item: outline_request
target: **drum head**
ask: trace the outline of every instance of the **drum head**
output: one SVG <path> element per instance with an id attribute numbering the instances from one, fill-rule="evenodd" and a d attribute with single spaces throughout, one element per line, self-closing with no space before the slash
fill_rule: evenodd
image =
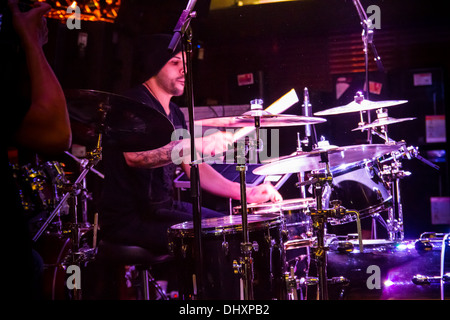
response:
<path id="1" fill-rule="evenodd" d="M 316 203 L 315 198 L 303 198 L 289 199 L 283 200 L 279 202 L 271 202 L 256 204 L 251 204 L 247 205 L 248 212 L 254 214 L 252 213 L 258 214 L 279 213 L 280 211 L 284 211 L 305 209 L 308 207 L 315 207 Z M 237 206 L 233 208 L 234 214 L 241 214 L 242 210 L 241 211 L 242 206 Z"/>
<path id="2" fill-rule="evenodd" d="M 202 233 L 215 235 L 218 234 L 225 234 L 242 232 L 242 217 L 235 215 L 224 216 L 224 217 L 204 219 L 202 221 Z M 263 215 L 255 214 L 253 215 L 248 215 L 248 230 L 251 231 L 263 228 L 272 227 L 281 223 L 281 217 L 277 214 L 267 214 Z M 181 234 L 185 236 L 193 236 L 193 221 L 188 221 L 172 226 L 168 232 Z"/>

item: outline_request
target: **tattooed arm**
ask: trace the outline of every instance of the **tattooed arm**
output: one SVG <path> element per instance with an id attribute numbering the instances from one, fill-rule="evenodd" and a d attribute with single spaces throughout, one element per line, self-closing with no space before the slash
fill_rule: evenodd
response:
<path id="1" fill-rule="evenodd" d="M 155 168 L 159 167 L 164 166 L 173 162 L 182 161 L 184 156 L 186 153 L 186 148 L 188 140 L 182 140 L 178 141 L 173 141 L 166 145 L 162 147 L 157 149 L 144 151 L 140 152 L 123 152 L 127 164 L 131 167 L 148 168 Z M 172 158 L 176 156 L 176 158 Z"/>
<path id="2" fill-rule="evenodd" d="M 166 145 L 158 149 L 139 152 L 124 152 L 124 156 L 127 164 L 132 167 L 147 168 L 155 168 L 167 165 L 167 164 L 174 163 L 178 165 L 182 163 L 186 164 L 190 163 L 190 139 L 182 139 L 184 140 L 173 141 Z M 196 139 L 196 147 L 197 151 L 207 155 L 211 155 L 222 152 L 227 149 L 233 138 L 232 134 L 228 132 L 216 132 L 216 133 Z"/>

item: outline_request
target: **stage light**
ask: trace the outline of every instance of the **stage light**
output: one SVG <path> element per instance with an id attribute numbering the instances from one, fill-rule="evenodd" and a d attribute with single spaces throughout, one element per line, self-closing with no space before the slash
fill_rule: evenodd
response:
<path id="1" fill-rule="evenodd" d="M 52 9 L 46 15 L 46 17 L 65 21 L 74 13 L 74 10 L 79 10 L 79 19 L 86 21 L 100 21 L 113 23 L 117 16 L 121 4 L 121 0 L 83 0 L 79 1 L 63 0 L 58 1 L 52 0 L 38 0 L 41 2 L 45 2 L 51 5 Z"/>

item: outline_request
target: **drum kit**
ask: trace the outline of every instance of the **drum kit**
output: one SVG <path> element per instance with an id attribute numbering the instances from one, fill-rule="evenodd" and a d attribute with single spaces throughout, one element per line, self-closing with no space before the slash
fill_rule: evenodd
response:
<path id="1" fill-rule="evenodd" d="M 219 218 L 201 219 L 201 233 L 203 248 L 207 253 L 202 262 L 204 275 L 196 272 L 195 234 L 192 220 L 168 228 L 169 247 L 178 264 L 179 297 L 183 299 L 303 299 L 305 288 L 316 287 L 316 299 L 328 299 L 328 285 L 348 286 L 348 276 L 336 275 L 328 279 L 328 256 L 335 250 L 349 249 L 343 243 L 364 253 L 364 242 L 361 233 L 360 219 L 369 218 L 380 223 L 388 232 L 388 244 L 404 242 L 403 218 L 399 180 L 410 174 L 401 170 L 401 160 L 416 158 L 434 167 L 436 166 L 420 156 L 416 147 L 406 147 L 404 142 L 395 142 L 386 135 L 388 125 L 396 122 L 359 126 L 361 130 L 374 130 L 381 127 L 386 138 L 385 144 L 368 144 L 338 147 L 317 140 L 311 151 L 302 151 L 301 143 L 294 154 L 283 156 L 254 169 L 253 174 L 267 176 L 274 175 L 297 174 L 301 198 L 258 204 L 246 203 L 246 161 L 237 161 L 236 170 L 240 173 L 241 205 L 233 208 L 233 214 Z M 57 262 L 66 267 L 73 264 L 82 266 L 95 259 L 98 222 L 96 214 L 92 225 L 88 222 L 87 211 L 88 191 L 86 185 L 86 175 L 90 172 L 104 176 L 94 168 L 101 159 L 103 142 L 112 137 L 128 150 L 145 147 L 152 150 L 170 142 L 173 126 L 165 116 L 123 96 L 92 90 L 65 91 L 75 140 L 94 147 L 82 160 L 69 153 L 70 157 L 79 163 L 81 172 L 72 184 L 68 181 L 60 164 L 56 162 L 49 162 L 39 169 L 20 169 L 23 180 L 32 192 L 40 191 L 40 201 L 23 199 L 23 205 L 33 211 L 37 205 L 46 213 L 36 226 L 33 240 L 37 241 L 44 234 L 56 233 L 61 237 L 70 237 L 71 247 L 65 258 L 59 253 Z M 257 110 L 251 110 L 241 116 L 198 120 L 198 124 L 225 127 L 239 127 L 259 129 L 265 127 L 304 126 L 324 123 L 325 119 L 313 116 L 277 115 Z M 362 102 L 357 94 L 356 100 L 361 101 L 361 108 L 357 109 L 354 103 L 316 113 L 322 115 L 373 110 L 378 106 L 381 110 L 405 101 Z M 353 241 L 336 241 L 336 236 L 327 233 L 327 224 L 339 226 L 356 221 L 358 234 Z M 298 275 L 298 263 L 306 259 L 308 266 L 301 270 L 316 270 L 316 275 L 312 277 L 307 274 Z M 197 296 L 196 277 L 204 277 L 202 296 Z M 85 236 L 90 231 L 94 233 L 92 243 L 86 241 Z M 61 216 L 70 217 L 67 225 L 61 223 Z M 72 298 L 81 299 L 81 293 L 73 292 Z M 380 213 L 388 211 L 388 219 L 384 220 Z M 257 146 L 247 140 L 247 147 Z M 41 194 L 49 189 L 52 195 Z M 312 196 L 307 197 L 306 188 Z M 50 176 L 50 180 L 41 177 Z M 81 215 L 77 208 L 81 206 Z"/>
<path id="2" fill-rule="evenodd" d="M 297 174 L 299 178 L 297 185 L 300 189 L 309 186 L 313 196 L 284 200 L 278 203 L 246 204 L 245 179 L 246 163 L 239 162 L 235 168 L 241 173 L 241 205 L 233 208 L 233 215 L 222 218 L 202 219 L 202 236 L 208 257 L 204 259 L 205 296 L 209 299 L 297 299 L 303 296 L 301 286 L 317 286 L 316 299 L 321 300 L 329 299 L 328 284 L 347 286 L 349 280 L 342 276 L 327 277 L 327 258 L 331 243 L 336 240 L 336 235 L 327 234 L 327 224 L 336 226 L 356 222 L 358 234 L 351 244 L 352 251 L 356 246 L 361 254 L 364 250 L 360 219 L 371 217 L 373 226 L 378 220 L 388 234 L 387 243 L 402 243 L 404 239 L 403 216 L 399 180 L 411 174 L 401 170 L 403 159 L 417 158 L 436 169 L 436 166 L 420 156 L 416 147 L 406 147 L 405 141 L 397 142 L 388 137 L 388 125 L 411 120 L 415 118 L 394 119 L 387 117 L 386 108 L 408 102 L 404 101 L 368 101 L 358 92 L 353 103 L 315 113 L 322 116 L 354 112 L 366 112 L 377 109 L 378 119 L 369 124 L 361 122 L 356 130 L 368 130 L 372 135 L 376 134 L 385 140 L 385 144 L 369 144 L 339 147 L 331 146 L 323 141 L 318 141 L 311 151 L 304 152 L 299 143 L 296 153 L 278 158 L 253 170 L 254 174 L 267 176 L 276 175 Z M 170 247 L 181 267 L 178 271 L 183 280 L 180 286 L 180 297 L 191 298 L 196 295 L 195 284 L 191 283 L 196 268 L 185 267 L 194 265 L 195 253 L 192 243 L 195 236 L 192 221 L 172 226 L 169 230 Z M 306 126 L 324 122 L 322 118 L 307 116 L 275 115 L 265 112 L 252 110 L 241 116 L 199 120 L 195 123 L 206 126 L 229 127 L 254 127 L 258 136 L 258 129 L 262 127 Z M 290 259 L 298 262 L 300 256 L 307 256 L 308 265 L 314 260 L 317 276 L 297 279 L 293 265 L 289 267 L 288 254 L 295 257 Z M 388 211 L 388 219 L 384 220 L 380 213 Z M 307 173 L 310 180 L 301 180 Z M 258 144 L 249 142 L 249 148 Z M 376 238 L 376 225 L 372 236 Z M 300 194 L 306 194 L 304 189 Z"/>
<path id="3" fill-rule="evenodd" d="M 305 87 L 304 116 L 273 113 L 262 109 L 262 100 L 254 100 L 250 111 L 238 116 L 196 120 L 197 125 L 219 127 L 252 128 L 256 131 L 256 141 L 247 141 L 236 159 L 236 168 L 240 177 L 240 203 L 229 216 L 199 220 L 198 211 L 194 213 L 194 220 L 174 225 L 168 229 L 169 248 L 176 260 L 179 295 L 181 299 L 301 300 L 308 299 L 308 292 L 313 288 L 313 299 L 329 300 L 329 287 L 336 285 L 339 289 L 338 298 L 343 298 L 349 285 L 362 283 L 369 289 L 385 288 L 406 284 L 381 274 L 384 281 L 381 287 L 377 278 L 372 284 L 367 274 L 375 267 L 384 268 L 387 260 L 396 266 L 412 258 L 410 251 L 404 251 L 406 257 L 394 255 L 393 251 L 410 250 L 411 242 L 404 241 L 403 215 L 399 181 L 411 174 L 402 170 L 402 159 L 416 158 L 435 168 L 434 164 L 420 156 L 417 147 L 407 147 L 404 141 L 397 142 L 389 137 L 388 126 L 415 119 L 411 118 L 394 119 L 388 116 L 387 108 L 408 102 L 404 100 L 372 101 L 359 92 L 349 104 L 314 113 L 310 112 L 309 95 Z M 64 183 L 44 221 L 33 237 L 34 242 L 46 231 L 70 199 L 72 218 L 69 229 L 61 232 L 71 234 L 72 247 L 63 264 L 79 266 L 95 259 L 97 219 L 90 226 L 84 208 L 79 222 L 78 204 L 86 209 L 87 193 L 85 178 L 89 172 L 97 173 L 94 167 L 101 159 L 103 138 L 113 138 L 124 151 L 156 149 L 169 143 L 174 129 L 170 121 L 159 112 L 127 98 L 109 93 L 90 90 L 75 90 L 66 92 L 74 140 L 93 149 L 81 160 L 72 155 L 81 165 L 81 172 L 74 183 Z M 298 135 L 297 152 L 276 159 L 257 168 L 252 173 L 265 176 L 297 174 L 300 198 L 283 200 L 277 203 L 247 204 L 246 177 L 248 152 L 252 148 L 261 151 L 260 128 L 304 126 L 306 138 L 302 141 Z M 367 131 L 368 144 L 338 147 L 328 144 L 326 140 L 313 141 L 310 128 L 327 120 L 319 117 L 360 112 L 360 121 L 353 131 Z M 439 276 L 413 275 L 406 285 L 440 282 L 442 291 L 450 276 L 444 273 L 445 248 L 449 246 L 448 234 L 424 234 L 412 247 L 424 257 L 426 252 L 442 252 Z M 190 2 L 177 24 L 170 47 L 173 49 L 182 37 L 189 48 L 191 37 L 189 25 L 195 1 Z M 380 223 L 388 232 L 388 239 L 362 239 L 361 222 L 365 217 Z M 328 224 L 340 226 L 356 221 L 358 235 L 344 238 L 327 233 Z M 375 50 L 370 38 L 371 29 L 363 9 L 357 8 L 362 20 L 366 63 L 366 83 L 368 83 L 368 44 Z M 193 127 L 192 67 L 187 65 L 186 88 L 191 132 Z M 418 269 L 427 273 L 437 262 L 427 256 Z M 87 229 L 94 229 L 94 241 L 88 246 L 81 240 Z M 195 148 L 192 148 L 191 178 L 197 176 Z M 369 252 L 373 254 L 368 267 L 361 262 Z M 372 144 L 374 135 L 384 140 L 384 144 Z M 81 294 L 75 287 L 72 298 L 80 300 Z M 372 122 L 369 115 L 375 109 L 378 118 Z M 186 50 L 186 62 L 190 63 L 190 50 Z M 387 221 L 380 215 L 387 210 Z M 302 145 L 313 148 L 303 152 Z M 193 203 L 194 212 L 199 204 Z M 363 117 L 365 113 L 368 117 L 367 123 Z M 307 198 L 307 189 L 312 196 Z"/>

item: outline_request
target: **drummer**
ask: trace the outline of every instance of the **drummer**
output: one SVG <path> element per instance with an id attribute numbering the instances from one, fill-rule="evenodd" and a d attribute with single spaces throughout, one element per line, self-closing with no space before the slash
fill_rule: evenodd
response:
<path id="1" fill-rule="evenodd" d="M 135 245 L 147 248 L 158 254 L 167 252 L 167 229 L 175 223 L 193 220 L 192 204 L 174 200 L 173 184 L 176 167 L 172 159 L 172 153 L 190 157 L 189 140 L 173 141 L 158 149 L 129 152 L 111 143 L 104 146 L 103 157 L 105 176 L 104 188 L 100 206 L 100 222 L 103 238 L 120 244 Z M 137 79 L 140 84 L 126 92 L 125 95 L 165 114 L 176 128 L 187 129 L 184 116 L 180 109 L 171 99 L 175 96 L 181 96 L 184 90 L 185 82 L 182 53 L 180 44 L 172 53 L 167 52 L 171 36 L 162 34 L 142 37 L 136 51 L 135 60 L 139 65 Z M 206 163 L 200 163 L 199 168 L 201 188 L 217 196 L 235 199 L 240 199 L 240 184 L 228 180 Z M 232 142 L 232 134 L 223 132 L 219 132 L 202 138 L 196 144 L 199 154 L 212 154 L 212 150 L 222 153 Z M 281 201 L 282 197 L 271 184 L 262 184 L 255 187 L 247 187 L 247 203 L 260 203 L 268 201 Z M 218 217 L 224 214 L 203 208 L 202 218 Z M 189 159 L 181 162 L 181 167 L 189 177 L 190 170 Z"/>

